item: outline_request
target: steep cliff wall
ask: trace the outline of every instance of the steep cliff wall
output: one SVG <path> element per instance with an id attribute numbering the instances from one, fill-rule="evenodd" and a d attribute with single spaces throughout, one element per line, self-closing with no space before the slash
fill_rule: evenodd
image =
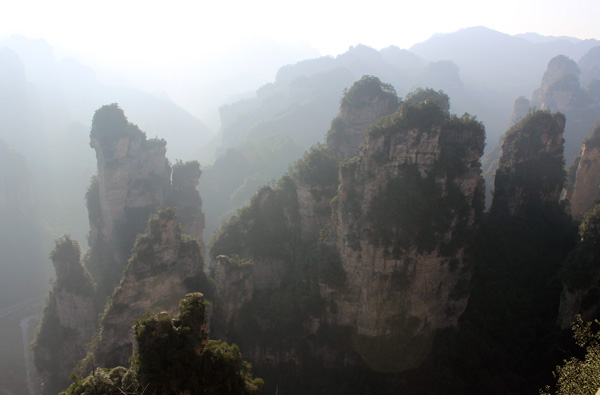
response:
<path id="1" fill-rule="evenodd" d="M 598 114 L 600 109 L 600 98 L 597 93 L 592 90 L 583 89 L 579 80 L 580 74 L 579 68 L 575 62 L 564 55 L 560 55 L 550 60 L 546 71 L 542 79 L 540 88 L 533 92 L 530 106 L 539 109 L 553 111 L 559 111 L 566 115 L 567 122 L 565 128 L 565 141 L 564 156 L 569 164 L 581 148 L 581 142 L 600 118 Z"/>
<path id="2" fill-rule="evenodd" d="M 63 389 L 68 385 L 70 373 L 78 361 L 85 356 L 86 352 L 85 346 L 89 341 L 97 326 L 97 312 L 98 305 L 95 299 L 95 285 L 89 275 L 80 262 L 80 248 L 76 241 L 72 241 L 69 237 L 65 237 L 56 241 L 56 247 L 50 255 L 55 268 L 57 279 L 50 293 L 47 305 L 44 310 L 44 316 L 33 346 L 35 364 L 42 381 L 41 393 L 46 394 L 54 394 Z"/>
<path id="3" fill-rule="evenodd" d="M 113 367 L 126 364 L 132 351 L 131 326 L 134 320 L 141 318 L 147 309 L 164 310 L 172 314 L 177 311 L 178 301 L 191 291 L 199 291 L 200 284 L 204 283 L 203 262 L 200 245 L 195 239 L 182 233 L 173 208 L 161 210 L 158 214 L 152 215 L 148 221 L 146 233 L 138 236 L 123 276 L 111 299 L 107 304 L 92 350 L 95 366 Z"/>
<path id="4" fill-rule="evenodd" d="M 560 113 L 551 113 L 547 111 L 534 111 L 529 114 L 521 121 L 506 132 L 502 147 L 502 152 L 495 178 L 495 190 L 491 208 L 491 215 L 496 218 L 518 215 L 532 205 L 548 203 L 557 204 L 564 184 L 565 178 L 563 150 L 564 144 L 563 133 L 565 125 L 565 116 Z"/>
<path id="5" fill-rule="evenodd" d="M 115 104 L 100 107 L 95 113 L 91 131 L 91 145 L 96 151 L 98 167 L 98 176 L 93 180 L 86 196 L 90 223 L 90 252 L 86 264 L 99 286 L 99 290 L 104 296 L 109 295 L 119 279 L 137 234 L 143 232 L 148 216 L 159 208 L 167 206 L 178 207 L 181 211 L 182 225 L 186 233 L 194 237 L 202 243 L 204 224 L 201 199 L 196 189 L 201 173 L 198 162 L 177 162 L 173 167 L 173 184 L 171 180 L 172 167 L 166 157 L 166 140 L 146 139 L 146 135 L 135 125 L 128 122 L 122 109 Z"/>
<path id="6" fill-rule="evenodd" d="M 427 355 L 437 329 L 455 326 L 466 305 L 471 274 L 469 241 L 483 207 L 483 185 L 479 159 L 483 153 L 484 133 L 482 125 L 469 115 L 459 118 L 448 114 L 448 97 L 438 92 L 420 91 L 409 97 L 396 113 L 383 119 L 360 136 L 366 137 L 359 156 L 344 160 L 338 172 L 339 159 L 351 153 L 334 145 L 330 132 L 328 146 L 314 146 L 275 187 L 265 187 L 253 198 L 250 205 L 222 227 L 211 245 L 211 255 L 216 262 L 215 330 L 239 344 L 268 382 L 275 369 L 289 386 L 291 372 L 298 370 L 296 377 L 306 377 L 312 365 L 332 369 L 354 366 L 365 372 L 396 372 L 418 366 Z M 374 99 L 361 108 L 375 108 L 380 99 Z M 371 110 L 361 115 L 359 108 L 357 113 L 365 119 L 377 113 Z M 304 389 L 320 385 L 316 381 L 301 384 Z M 242 284 L 241 288 L 232 289 L 231 282 Z"/>
<path id="7" fill-rule="evenodd" d="M 340 153 L 343 158 L 350 158 L 358 155 L 360 145 L 365 138 L 364 130 L 382 117 L 389 115 L 396 111 L 399 103 L 395 90 L 391 85 L 381 83 L 378 78 L 370 76 L 364 76 L 356 82 L 344 96 L 341 102 L 339 115 L 333 120 L 331 128 L 327 135 L 327 146 Z"/>
<path id="8" fill-rule="evenodd" d="M 479 159 L 483 153 L 484 133 L 482 125 L 468 116 L 461 118 L 451 117 L 435 102 L 402 105 L 400 110 L 369 129 L 364 151 L 357 157 L 341 165 L 339 187 L 327 243 L 337 251 L 345 277 L 342 286 L 333 287 L 321 283 L 321 294 L 330 306 L 324 320 L 331 324 L 352 327 L 359 339 L 354 345 L 365 361 L 375 370 L 395 371 L 416 367 L 427 353 L 436 329 L 455 326 L 468 301 L 468 285 L 471 276 L 467 236 L 475 228 L 476 218 L 482 211 L 483 183 Z"/>
<path id="9" fill-rule="evenodd" d="M 583 142 L 581 151 L 574 162 L 571 169 L 569 169 L 570 181 L 566 187 L 566 199 L 570 201 L 571 212 L 574 217 L 580 217 L 587 211 L 593 208 L 594 204 L 600 197 L 600 125 L 596 125 L 590 136 L 588 136 Z"/>
<path id="10" fill-rule="evenodd" d="M 598 264 L 600 255 L 600 205 L 597 205 L 583 215 L 583 220 L 579 228 L 579 238 L 577 246 L 568 256 L 562 269 L 563 291 L 561 297 L 559 312 L 559 323 L 563 329 L 570 328 L 577 315 L 581 315 L 584 321 L 594 320 L 600 312 L 600 306 L 598 302 L 600 294 L 600 265 Z"/>

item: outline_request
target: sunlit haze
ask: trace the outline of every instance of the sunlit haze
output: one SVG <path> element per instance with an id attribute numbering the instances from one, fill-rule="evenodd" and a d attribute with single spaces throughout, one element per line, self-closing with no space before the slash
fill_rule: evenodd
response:
<path id="1" fill-rule="evenodd" d="M 447 33 L 471 26 L 485 26 L 510 35 L 532 31 L 543 35 L 600 38 L 600 26 L 595 19 L 600 13 L 600 3 L 593 0 L 560 1 L 528 1 L 510 0 L 496 3 L 472 0 L 413 2 L 391 2 L 379 0 L 366 2 L 328 1 L 309 0 L 295 3 L 272 0 L 220 2 L 174 1 L 168 4 L 163 1 L 122 1 L 110 0 L 99 2 L 60 0 L 56 1 L 5 1 L 0 12 L 0 40 L 18 34 L 30 38 L 42 38 L 55 48 L 57 56 L 72 56 L 86 64 L 116 72 L 146 90 L 166 92 L 185 106 L 186 94 L 182 76 L 194 75 L 198 86 L 242 71 L 248 65 L 240 64 L 244 48 L 266 40 L 279 44 L 293 44 L 300 49 L 295 56 L 336 55 L 359 43 L 379 49 L 392 45 L 407 49 L 437 33 Z M 275 66 L 265 71 L 268 81 L 274 79 Z M 260 59 L 253 59 L 251 63 L 260 64 Z"/>

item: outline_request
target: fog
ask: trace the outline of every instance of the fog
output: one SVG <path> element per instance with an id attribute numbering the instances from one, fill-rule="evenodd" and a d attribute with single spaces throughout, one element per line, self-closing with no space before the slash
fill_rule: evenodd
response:
<path id="1" fill-rule="evenodd" d="M 278 1 L 201 3 L 185 1 L 172 3 L 107 1 L 93 4 L 67 0 L 53 3 L 24 1 L 5 5 L 0 20 L 0 309 L 0 321 L 15 311 L 20 319 L 38 314 L 54 273 L 48 255 L 55 239 L 69 233 L 86 251 L 90 228 L 84 199 L 91 177 L 97 173 L 95 152 L 90 146 L 90 126 L 95 111 L 105 104 L 118 103 L 131 123 L 138 125 L 148 138 L 166 139 L 168 161 L 198 160 L 203 171 L 199 187 L 207 222 L 204 242 L 207 246 L 220 225 L 247 204 L 258 188 L 280 178 L 309 147 L 322 141 L 337 113 L 343 92 L 367 73 L 393 85 L 400 98 L 422 86 L 444 91 L 450 98 L 452 113 L 474 115 L 486 125 L 486 151 L 497 161 L 492 151 L 511 122 L 514 101 L 520 96 L 530 99 L 542 80 L 549 61 L 560 54 L 580 63 L 582 90 L 598 75 L 593 48 L 600 46 L 600 28 L 596 20 L 600 7 L 594 0 L 570 2 L 568 9 L 564 1 L 529 2 L 506 1 L 494 6 L 478 1 L 412 3 L 392 5 L 378 0 L 358 7 L 342 1 L 287 4 Z M 25 381 L 23 347 L 1 350 L 0 372 L 13 358 L 20 359 L 12 378 L 0 375 L 0 391 L 9 393 Z M 566 136 L 572 152 L 580 145 L 581 135 Z M 38 297 L 31 305 L 18 304 Z M 580 122 L 588 129 L 591 119 Z"/>

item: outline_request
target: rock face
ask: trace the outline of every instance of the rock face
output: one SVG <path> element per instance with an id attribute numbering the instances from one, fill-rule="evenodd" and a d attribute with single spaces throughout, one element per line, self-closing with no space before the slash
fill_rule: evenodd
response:
<path id="1" fill-rule="evenodd" d="M 225 335 L 234 315 L 238 313 L 244 305 L 252 299 L 254 288 L 253 275 L 254 277 L 253 264 L 249 261 L 243 261 L 232 259 L 222 255 L 216 258 L 214 277 L 215 283 L 219 284 L 219 296 L 215 301 L 212 320 L 213 326 L 218 331 L 213 335 L 220 337 Z M 222 333 L 218 333 L 219 329 Z"/>
<path id="2" fill-rule="evenodd" d="M 544 110 L 559 111 L 565 115 L 568 121 L 565 128 L 566 132 L 565 157 L 568 162 L 572 161 L 581 147 L 581 141 L 589 132 L 600 118 L 598 114 L 600 107 L 600 98 L 594 90 L 583 90 L 579 79 L 580 69 L 574 61 L 565 56 L 561 55 L 551 60 L 541 82 L 541 87 L 533 92 L 530 106 Z"/>
<path id="3" fill-rule="evenodd" d="M 435 103 L 426 103 L 421 105 L 401 107 L 400 111 L 369 129 L 364 151 L 351 161 L 342 164 L 337 202 L 334 206 L 329 238 L 331 246 L 338 252 L 345 277 L 344 285 L 336 288 L 321 284 L 321 294 L 334 307 L 326 316 L 326 321 L 338 325 L 351 327 L 362 340 L 356 348 L 370 366 L 378 370 L 395 371 L 416 367 L 427 353 L 431 338 L 436 329 L 455 326 L 467 303 L 470 272 L 465 235 L 474 229 L 477 216 L 481 212 L 484 187 L 479 159 L 483 153 L 484 136 L 483 127 L 472 118 L 451 118 Z M 394 345 L 379 354 L 369 349 L 372 345 L 387 342 Z M 392 353 L 406 354 L 406 358 L 388 359 Z M 420 119 L 422 123 L 411 123 L 415 119 Z"/>
<path id="4" fill-rule="evenodd" d="M 183 234 L 173 208 L 160 210 L 159 214 L 152 215 L 148 222 L 146 233 L 138 237 L 121 281 L 106 308 L 101 324 L 98 343 L 93 347 L 94 361 L 97 366 L 125 366 L 132 351 L 131 326 L 134 320 L 142 317 L 146 309 L 155 309 L 164 310 L 171 314 L 177 311 L 178 302 L 203 278 L 203 262 L 200 245 L 194 238 Z"/>
<path id="5" fill-rule="evenodd" d="M 101 107 L 94 116 L 91 134 L 91 145 L 96 151 L 98 162 L 98 175 L 93 178 L 86 195 L 90 227 L 90 249 L 83 260 L 99 287 L 85 286 L 89 275 L 79 282 L 71 279 L 84 276 L 72 270 L 84 270 L 73 263 L 67 265 L 55 262 L 58 286 L 52 291 L 50 304 L 44 314 L 42 329 L 49 336 L 60 336 L 53 340 L 53 348 L 60 351 L 45 354 L 45 364 L 53 368 L 40 367 L 48 382 L 64 384 L 53 388 L 54 393 L 66 387 L 70 373 L 76 362 L 85 356 L 86 346 L 91 340 L 97 326 L 97 318 L 108 295 L 113 295 L 106 307 L 101 329 L 95 339 L 94 362 L 106 367 L 125 364 L 131 352 L 130 327 L 133 319 L 140 318 L 146 308 L 172 309 L 187 292 L 207 285 L 203 271 L 203 244 L 198 242 L 203 237 L 204 221 L 201 198 L 196 188 L 201 172 L 198 162 L 177 162 L 172 168 L 165 156 L 167 143 L 163 140 L 147 140 L 145 134 L 136 126 L 128 122 L 122 110 L 115 104 Z M 175 210 L 180 210 L 184 230 L 192 235 L 183 235 L 175 216 Z M 158 209 L 170 206 L 149 221 L 148 217 Z M 79 288 L 63 284 L 79 284 L 86 287 L 84 292 Z M 136 237 L 148 225 L 146 235 Z M 135 242 L 134 255 L 127 261 Z M 62 356 L 63 350 L 69 350 L 68 356 Z M 78 262 L 78 256 L 69 261 Z"/>
<path id="6" fill-rule="evenodd" d="M 340 111 L 338 116 L 333 120 L 331 129 L 327 136 L 327 146 L 333 150 L 340 152 L 343 158 L 350 158 L 358 155 L 360 145 L 365 138 L 364 130 L 382 117 L 389 115 L 396 111 L 398 107 L 398 99 L 394 88 L 388 84 L 382 84 L 377 77 L 365 76 L 354 84 L 341 101 Z"/>
<path id="7" fill-rule="evenodd" d="M 563 270 L 563 291 L 561 295 L 559 314 L 559 323 L 563 329 L 570 328 L 577 315 L 581 315 L 584 321 L 594 320 L 600 312 L 598 301 L 600 294 L 600 267 L 598 259 L 600 255 L 600 235 L 598 231 L 600 223 L 600 205 L 596 206 L 584 215 L 579 231 L 580 238 L 577 246 L 570 254 L 566 260 Z"/>
<path id="8" fill-rule="evenodd" d="M 558 203 L 563 186 L 565 177 L 563 153 L 564 144 L 563 133 L 565 125 L 565 116 L 560 113 L 552 113 L 545 111 L 535 111 L 526 116 L 523 120 L 506 132 L 495 180 L 495 190 L 491 210 L 492 216 L 499 218 L 503 216 L 514 216 L 525 210 L 527 205 L 549 203 Z"/>
<path id="9" fill-rule="evenodd" d="M 80 251 L 78 243 L 67 236 L 56 241 L 56 247 L 51 255 L 52 261 L 56 270 L 57 280 L 50 294 L 48 303 L 44 310 L 44 316 L 34 343 L 34 356 L 35 364 L 42 381 L 42 394 L 55 394 L 68 386 L 70 373 L 78 361 L 85 356 L 86 352 L 85 346 L 89 341 L 97 326 L 97 304 L 95 298 L 95 285 L 87 272 L 80 262 Z M 66 337 L 70 341 L 63 341 Z"/>
<path id="10" fill-rule="evenodd" d="M 597 125 L 588 138 L 584 139 L 581 151 L 573 163 L 569 173 L 574 173 L 569 177 L 570 181 L 566 188 L 566 198 L 570 202 L 571 212 L 574 217 L 580 217 L 587 211 L 593 208 L 594 204 L 600 197 L 600 125 Z"/>
<path id="11" fill-rule="evenodd" d="M 448 96 L 428 90 L 411 94 L 397 112 L 379 120 L 376 125 L 357 133 L 358 123 L 373 123 L 381 108 L 390 108 L 395 100 L 390 95 L 384 107 L 381 97 L 366 93 L 355 112 L 344 98 L 341 111 L 328 136 L 328 146 L 314 146 L 275 187 L 265 187 L 253 198 L 250 205 L 224 225 L 213 241 L 210 254 L 217 262 L 215 269 L 216 299 L 214 329 L 239 344 L 269 383 L 268 367 L 317 363 L 324 367 L 359 366 L 380 372 L 398 372 L 418 366 L 428 353 L 437 329 L 456 326 L 469 298 L 470 265 L 469 236 L 477 227 L 477 219 L 483 208 L 484 187 L 480 162 L 484 144 L 484 127 L 469 115 L 459 118 L 448 114 Z M 336 127 L 336 122 L 352 125 L 351 139 L 342 139 L 341 133 L 350 129 Z M 338 162 L 358 151 L 358 135 L 366 137 L 358 156 Z M 358 84 L 373 81 L 363 78 Z"/>
<path id="12" fill-rule="evenodd" d="M 172 169 L 166 157 L 166 140 L 146 139 L 146 135 L 135 125 L 128 122 L 122 110 L 115 103 L 97 109 L 92 123 L 91 138 L 91 145 L 96 151 L 98 166 L 98 174 L 88 191 L 87 197 L 90 225 L 90 239 L 91 255 L 87 265 L 99 285 L 101 294 L 109 295 L 118 281 L 137 234 L 143 232 L 148 216 L 159 208 L 167 206 L 177 207 L 182 211 L 181 215 L 184 231 L 202 242 L 204 223 L 204 216 L 202 212 L 202 202 L 196 188 L 201 173 L 198 162 L 177 162 Z M 171 181 L 171 173 L 173 169 L 173 185 Z"/>
<path id="13" fill-rule="evenodd" d="M 95 149 L 98 163 L 98 181 L 100 192 L 100 206 L 102 213 L 102 223 L 98 232 L 106 241 L 115 238 L 118 227 L 126 221 L 126 215 L 137 210 L 152 211 L 165 201 L 169 193 L 171 170 L 166 156 L 166 140 L 147 140 L 145 134 L 136 126 L 128 122 L 122 110 L 116 104 L 101 107 L 94 115 L 91 132 L 91 147 Z"/>

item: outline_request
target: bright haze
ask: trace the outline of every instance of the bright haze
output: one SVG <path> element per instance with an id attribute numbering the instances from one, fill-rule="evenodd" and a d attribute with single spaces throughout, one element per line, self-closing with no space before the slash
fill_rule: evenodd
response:
<path id="1" fill-rule="evenodd" d="M 212 126 L 219 126 L 215 114 L 219 104 L 236 98 L 228 96 L 254 91 L 258 86 L 274 79 L 277 68 L 284 64 L 321 55 L 336 55 L 359 43 L 379 49 L 392 45 L 408 49 L 412 45 L 426 40 L 436 33 L 446 33 L 472 26 L 483 26 L 509 34 L 533 32 L 548 36 L 569 36 L 583 39 L 600 37 L 600 26 L 595 18 L 600 14 L 600 3 L 595 0 L 576 0 L 569 2 L 558 0 L 533 1 L 511 0 L 492 2 L 471 0 L 412 2 L 393 2 L 378 0 L 363 2 L 305 0 L 297 3 L 272 0 L 242 1 L 147 1 L 132 0 L 124 1 L 108 0 L 96 2 L 74 0 L 42 1 L 5 1 L 0 12 L 0 41 L 14 34 L 46 40 L 55 50 L 56 57 L 69 56 L 100 71 L 116 73 L 147 91 L 165 93 L 173 100 Z"/>

